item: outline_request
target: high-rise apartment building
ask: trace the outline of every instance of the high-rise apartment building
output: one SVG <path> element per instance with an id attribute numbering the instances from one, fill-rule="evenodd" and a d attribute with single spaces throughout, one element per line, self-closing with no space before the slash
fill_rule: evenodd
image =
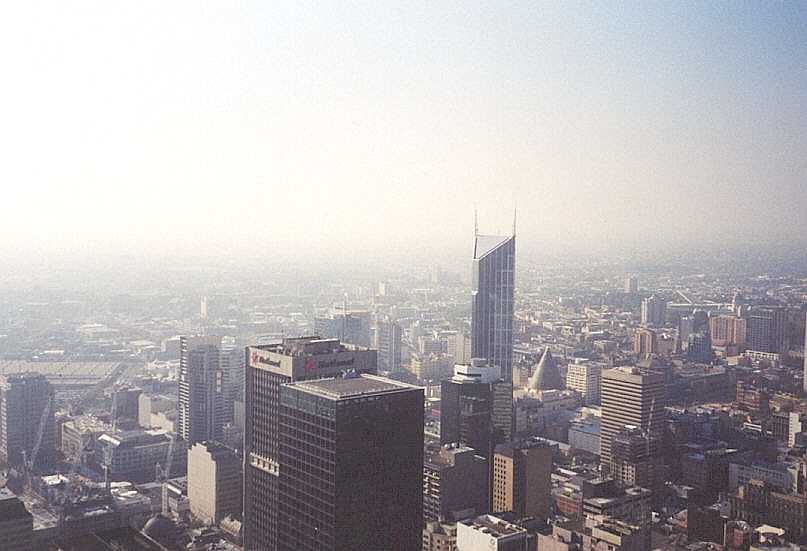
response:
<path id="1" fill-rule="evenodd" d="M 361 549 L 382 549 L 386 551 L 409 551 L 421 548 L 423 521 L 422 507 L 423 425 L 424 389 L 373 375 L 362 375 L 352 372 L 338 378 L 310 380 L 286 384 L 280 388 L 279 445 L 279 498 L 277 548 L 281 551 L 353 551 Z"/>
<path id="2" fill-rule="evenodd" d="M 242 506 L 242 461 L 233 450 L 214 442 L 195 443 L 188 451 L 187 466 L 187 489 L 191 515 L 206 524 L 211 525 L 217 524 L 225 517 L 232 514 L 240 517 Z"/>
<path id="3" fill-rule="evenodd" d="M 602 365 L 596 362 L 577 359 L 574 363 L 570 363 L 567 367 L 566 384 L 567 389 L 574 390 L 583 396 L 586 404 L 599 404 L 600 398 L 600 392 Z"/>
<path id="4" fill-rule="evenodd" d="M 402 335 L 402 331 L 401 326 L 394 321 L 387 319 L 380 319 L 375 322 L 373 329 L 371 347 L 377 350 L 378 364 L 378 369 L 388 371 L 398 371 L 401 367 Z"/>
<path id="5" fill-rule="evenodd" d="M 246 549 L 277 550 L 278 483 L 280 474 L 279 445 L 280 388 L 283 383 L 334 376 L 346 370 L 375 374 L 377 360 L 375 351 L 340 343 L 338 339 L 324 339 L 317 337 L 286 338 L 279 344 L 246 347 L 247 368 L 245 402 L 244 479 L 244 535 Z M 417 446 L 422 450 L 422 443 Z"/>
<path id="6" fill-rule="evenodd" d="M 0 488 L 0 548 L 4 551 L 32 551 L 34 547 L 33 540 L 33 517 L 22 501 L 7 488 Z"/>
<path id="7" fill-rule="evenodd" d="M 33 372 L 0 375 L 0 460 L 12 466 L 21 465 L 25 456 L 29 461 L 41 434 L 41 438 L 34 467 L 46 465 L 53 460 L 56 446 L 54 390 L 44 375 Z"/>
<path id="8" fill-rule="evenodd" d="M 472 448 L 453 444 L 447 444 L 439 447 L 427 445 L 424 451 L 423 492 L 424 506 L 424 521 L 455 521 L 485 513 L 488 509 L 488 461 Z"/>
<path id="9" fill-rule="evenodd" d="M 546 519 L 550 513 L 552 497 L 551 498 L 552 448 L 545 442 L 533 439 L 522 442 L 502 445 L 498 446 L 494 455 L 492 495 L 492 512 L 512 511 L 519 517 L 531 516 L 537 519 Z"/>
<path id="10" fill-rule="evenodd" d="M 786 329 L 786 310 L 781 307 L 756 307 L 751 310 L 748 320 L 748 348 L 753 351 L 775 353 L 782 353 L 786 351 L 785 333 Z"/>
<path id="11" fill-rule="evenodd" d="M 512 384 L 514 275 L 515 269 L 515 235 L 509 237 L 476 235 L 474 246 L 472 280 L 472 357 L 477 358 L 484 358 L 491 364 L 501 368 L 502 377 Z"/>
<path id="12" fill-rule="evenodd" d="M 654 456 L 659 452 L 659 444 L 663 431 L 665 407 L 665 383 L 663 374 L 650 371 L 643 371 L 635 367 L 620 367 L 603 371 L 601 393 L 601 463 L 603 471 L 607 473 L 611 471 L 612 449 L 612 438 L 630 426 L 636 427 L 645 432 L 650 440 L 649 455 Z"/>
<path id="13" fill-rule="evenodd" d="M 179 436 L 190 446 L 199 441 L 221 440 L 224 421 L 226 395 L 228 387 L 225 373 L 221 365 L 222 339 L 216 336 L 182 336 L 180 340 L 180 358 L 178 391 L 179 413 L 177 427 Z"/>
<path id="14" fill-rule="evenodd" d="M 512 402 L 512 385 L 501 377 L 499 367 L 488 365 L 484 359 L 473 358 L 470 365 L 456 365 L 453 378 L 442 381 L 441 388 L 441 411 L 440 440 L 442 444 L 460 443 L 471 447 L 487 459 L 490 464 L 495 446 L 510 439 L 512 432 L 513 407 Z"/>
<path id="15" fill-rule="evenodd" d="M 641 324 L 650 325 L 660 327 L 664 325 L 666 318 L 666 302 L 663 298 L 652 295 L 642 300 L 641 307 Z"/>

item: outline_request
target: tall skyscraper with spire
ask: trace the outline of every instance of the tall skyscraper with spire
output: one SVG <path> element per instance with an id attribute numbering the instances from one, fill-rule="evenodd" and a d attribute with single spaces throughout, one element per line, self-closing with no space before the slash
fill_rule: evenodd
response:
<path id="1" fill-rule="evenodd" d="M 498 236 L 480 235 L 475 227 L 472 282 L 472 357 L 486 359 L 489 363 L 501 367 L 502 379 L 512 383 L 514 282 L 515 258 L 515 219 L 512 236 Z"/>

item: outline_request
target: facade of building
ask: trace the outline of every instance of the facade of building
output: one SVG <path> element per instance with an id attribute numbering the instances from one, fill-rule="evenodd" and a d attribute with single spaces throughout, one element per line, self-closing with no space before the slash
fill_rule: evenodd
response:
<path id="1" fill-rule="evenodd" d="M 785 340 L 787 311 L 782 307 L 756 307 L 751 310 L 748 319 L 748 348 L 753 351 L 780 354 L 787 351 Z"/>
<path id="2" fill-rule="evenodd" d="M 601 428 L 601 464 L 604 472 L 610 472 L 612 442 L 613 436 L 631 425 L 644 431 L 650 439 L 651 446 L 650 455 L 654 456 L 658 454 L 665 421 L 665 381 L 662 373 L 643 371 L 635 367 L 620 367 L 607 370 L 602 373 L 601 401 L 602 405 Z"/>
<path id="3" fill-rule="evenodd" d="M 713 345 L 719 347 L 735 345 L 733 346 L 744 347 L 747 337 L 747 320 L 735 315 L 717 315 L 709 317 L 709 331 L 711 339 Z"/>
<path id="4" fill-rule="evenodd" d="M 800 494 L 794 495 L 777 492 L 770 485 L 753 479 L 729 496 L 731 518 L 745 521 L 754 526 L 766 524 L 785 529 L 790 538 L 797 541 L 802 539 L 807 533 L 807 496 Z"/>
<path id="5" fill-rule="evenodd" d="M 508 237 L 475 235 L 472 280 L 472 320 L 471 325 L 472 357 L 486 359 L 489 364 L 498 366 L 505 381 L 512 383 L 513 339 L 513 314 L 515 259 L 515 235 Z"/>
<path id="6" fill-rule="evenodd" d="M 187 485 L 191 513 L 197 519 L 209 525 L 217 524 L 226 516 L 234 514 L 240 516 L 242 505 L 242 494 L 241 459 L 230 449 L 220 444 L 211 442 L 195 443 L 188 452 Z"/>
<path id="7" fill-rule="evenodd" d="M 453 444 L 447 444 L 439 447 L 427 446 L 424 452 L 423 491 L 423 515 L 425 521 L 454 521 L 485 513 L 488 507 L 488 461 L 471 448 Z"/>
<path id="8" fill-rule="evenodd" d="M 346 369 L 364 373 L 375 373 L 377 359 L 374 351 L 340 343 L 337 339 L 324 339 L 317 337 L 285 339 L 281 344 L 249 347 L 246 351 L 247 370 L 245 404 L 244 475 L 245 479 L 244 522 L 245 548 L 263 546 L 269 551 L 277 550 L 277 525 L 279 469 L 279 443 L 280 389 L 282 384 L 303 380 L 336 376 Z M 422 450 L 422 442 L 418 447 Z"/>
<path id="9" fill-rule="evenodd" d="M 456 551 L 526 551 L 528 534 L 527 530 L 519 526 L 506 521 L 493 515 L 484 515 L 457 523 L 457 532 Z"/>
<path id="10" fill-rule="evenodd" d="M 474 449 L 488 460 L 490 466 L 495 445 L 508 441 L 512 435 L 513 414 L 512 387 L 510 383 L 502 378 L 498 366 L 489 366 L 483 358 L 473 358 L 470 365 L 456 365 L 453 378 L 441 382 L 441 409 L 440 440 L 442 444 L 461 443 Z"/>
<path id="11" fill-rule="evenodd" d="M 640 317 L 642 325 L 648 325 L 658 327 L 663 326 L 666 320 L 666 300 L 655 295 L 642 299 Z"/>
<path id="12" fill-rule="evenodd" d="M 40 432 L 42 436 L 36 459 L 35 467 L 49 464 L 54 458 L 56 440 L 54 415 L 55 411 L 54 390 L 44 375 L 37 373 L 29 372 L 4 375 L 0 376 L 0 461 L 13 466 L 22 464 L 24 456 L 30 459 Z"/>
<path id="13" fill-rule="evenodd" d="M 551 495 L 552 449 L 547 443 L 539 440 L 528 440 L 523 442 L 498 446 L 494 456 L 492 495 L 492 512 L 514 512 L 517 517 L 532 517 L 543 520 L 549 516 L 552 499 Z"/>
<path id="14" fill-rule="evenodd" d="M 389 319 L 380 319 L 375 321 L 373 330 L 371 347 L 377 350 L 378 364 L 378 369 L 393 372 L 401 369 L 402 335 L 402 327 L 397 323 Z"/>
<path id="15" fill-rule="evenodd" d="M 457 530 L 456 523 L 442 523 L 435 521 L 427 521 L 423 530 L 422 551 L 456 551 Z"/>
<path id="16" fill-rule="evenodd" d="M 139 397 L 142 392 L 141 388 L 131 388 L 127 387 L 116 390 L 113 394 L 113 402 L 112 409 L 114 420 L 138 420 Z"/>
<path id="17" fill-rule="evenodd" d="M 651 453 L 651 449 L 656 451 L 660 446 L 660 442 L 652 442 L 649 435 L 644 431 L 636 427 L 629 427 L 613 435 L 611 442 L 610 476 L 619 484 L 625 487 L 639 486 L 645 488 L 654 489 L 662 480 L 661 464 L 660 457 Z"/>
<path id="18" fill-rule="evenodd" d="M 570 363 L 567 368 L 566 381 L 566 388 L 577 392 L 582 395 L 586 404 L 591 405 L 599 404 L 600 400 L 600 391 L 602 367 L 600 363 L 589 361 L 575 361 L 574 363 Z"/>
<path id="19" fill-rule="evenodd" d="M 351 551 L 361 549 L 382 549 L 390 551 L 408 551 L 421 548 L 423 523 L 423 389 L 377 376 L 350 373 L 338 378 L 310 380 L 286 384 L 280 388 L 279 497 L 277 548 L 282 551 Z"/>
<path id="20" fill-rule="evenodd" d="M 634 333 L 634 353 L 638 358 L 643 359 L 658 352 L 658 344 L 656 331 L 648 328 L 639 328 Z"/>
<path id="21" fill-rule="evenodd" d="M 161 429 L 170 432 L 175 432 L 175 423 L 174 414 L 178 408 L 178 401 L 176 396 L 168 396 L 156 394 L 151 394 L 141 393 L 138 399 L 138 423 L 142 428 L 151 429 Z"/>
<path id="22" fill-rule="evenodd" d="M 185 474 L 187 463 L 187 442 L 163 431 L 153 430 L 133 430 L 102 434 L 97 438 L 95 449 L 95 461 L 97 465 L 108 465 L 110 479 L 118 481 L 130 481 L 138 483 L 153 481 L 157 476 L 157 466 L 163 469 L 171 467 L 167 477 Z"/>
<path id="23" fill-rule="evenodd" d="M 33 517 L 19 498 L 6 488 L 0 488 L 0 548 L 4 551 L 30 551 L 34 550 L 33 535 Z"/>
<path id="24" fill-rule="evenodd" d="M 226 378 L 220 362 L 222 346 L 221 337 L 211 336 L 186 337 L 180 337 L 180 358 L 178 392 L 179 412 L 177 432 L 190 446 L 199 441 L 220 440 L 224 419 L 227 384 Z"/>

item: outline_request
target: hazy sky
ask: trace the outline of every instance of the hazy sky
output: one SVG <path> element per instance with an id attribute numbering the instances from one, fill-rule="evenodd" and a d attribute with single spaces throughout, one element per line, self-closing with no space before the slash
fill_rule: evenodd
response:
<path id="1" fill-rule="evenodd" d="M 801 238 L 807 228 L 807 8 L 804 2 L 644 2 L 640 3 L 444 2 L 363 3 L 289 2 L 33 2 L 6 2 L 0 11 L 3 82 L 0 92 L 1 199 L 0 251 L 92 253 L 116 250 L 171 252 L 185 247 L 215 255 L 248 251 L 257 256 L 290 251 L 408 251 L 420 246 L 470 251 L 475 203 L 483 232 L 509 231 L 514 203 L 518 203 L 519 250 L 597 249 L 705 239 L 710 242 Z"/>

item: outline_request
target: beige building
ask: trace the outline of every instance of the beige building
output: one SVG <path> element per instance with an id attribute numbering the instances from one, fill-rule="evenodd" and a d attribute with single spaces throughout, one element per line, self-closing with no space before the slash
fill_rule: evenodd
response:
<path id="1" fill-rule="evenodd" d="M 191 514 L 199 520 L 208 524 L 216 524 L 228 515 L 241 512 L 241 461 L 232 450 L 220 444 L 212 442 L 200 442 L 188 450 L 187 488 Z"/>
<path id="2" fill-rule="evenodd" d="M 529 440 L 521 443 L 498 446 L 494 455 L 494 465 L 492 495 L 492 511 L 497 512 L 513 511 L 519 517 L 533 516 L 537 519 L 546 519 L 550 514 L 551 494 L 552 448 L 546 443 L 539 440 Z"/>

